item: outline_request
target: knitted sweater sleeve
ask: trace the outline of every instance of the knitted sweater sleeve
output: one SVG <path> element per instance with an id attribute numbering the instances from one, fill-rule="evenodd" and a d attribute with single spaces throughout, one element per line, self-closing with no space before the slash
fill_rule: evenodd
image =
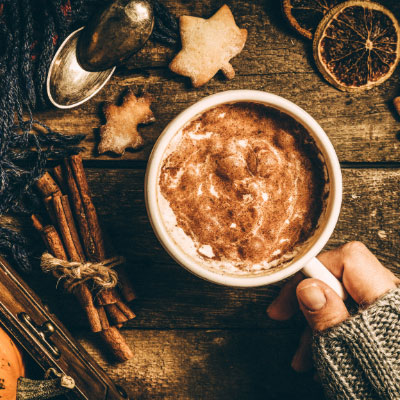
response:
<path id="1" fill-rule="evenodd" d="M 327 398 L 333 400 L 341 399 L 350 400 L 400 400 L 400 288 L 389 292 L 370 306 L 349 319 L 334 327 L 314 336 L 313 343 L 313 352 L 315 364 L 325 390 Z"/>

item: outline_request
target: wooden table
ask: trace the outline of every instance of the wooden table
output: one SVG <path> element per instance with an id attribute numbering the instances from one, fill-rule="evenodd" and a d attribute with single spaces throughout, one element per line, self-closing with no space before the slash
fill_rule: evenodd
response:
<path id="1" fill-rule="evenodd" d="M 344 185 L 344 199 L 340 220 L 328 247 L 333 247 L 354 239 L 362 240 L 387 266 L 397 273 L 400 259 L 399 233 L 400 123 L 390 100 L 399 94 L 398 70 L 389 81 L 379 87 L 360 94 L 341 93 L 326 83 L 317 71 L 312 58 L 311 44 L 291 31 L 281 16 L 279 0 L 240 0 L 228 2 L 239 25 L 248 29 L 248 40 L 242 53 L 232 61 L 237 77 L 228 82 L 219 74 L 201 89 L 193 89 L 187 79 L 173 74 L 165 67 L 172 52 L 162 48 L 147 51 L 146 56 L 137 55 L 128 64 L 139 69 L 118 73 L 100 94 L 82 106 L 66 111 L 52 109 L 35 115 L 54 129 L 69 134 L 87 133 L 84 156 L 89 181 L 99 213 L 119 252 L 127 257 L 129 274 L 140 297 L 132 306 L 138 316 L 122 330 L 135 354 L 133 359 L 122 365 L 111 364 L 95 337 L 88 334 L 84 320 L 72 310 L 76 306 L 72 299 L 61 299 L 53 287 L 54 281 L 41 280 L 36 285 L 37 291 L 48 301 L 67 326 L 117 383 L 122 384 L 133 399 L 323 399 L 319 385 L 313 381 L 312 374 L 298 375 L 291 370 L 290 361 L 304 323 L 300 318 L 284 323 L 268 320 L 265 309 L 278 292 L 280 285 L 242 290 L 217 286 L 196 278 L 172 261 L 159 244 L 153 233 L 146 215 L 143 196 L 143 184 L 147 158 L 155 141 L 168 122 L 180 112 L 204 96 L 230 89 L 257 89 L 278 94 L 296 103 L 307 111 L 319 122 L 334 144 L 342 166 Z M 153 110 L 158 122 L 140 129 L 147 143 L 140 151 L 126 153 L 123 157 L 97 156 L 98 129 L 103 120 L 101 105 L 106 101 L 117 101 L 128 87 L 138 93 L 144 89 L 154 95 Z M 176 15 L 186 14 L 207 17 L 213 14 L 224 2 L 219 0 L 190 1 L 172 0 L 166 3 Z M 400 4 L 393 0 L 390 7 L 400 16 Z"/>

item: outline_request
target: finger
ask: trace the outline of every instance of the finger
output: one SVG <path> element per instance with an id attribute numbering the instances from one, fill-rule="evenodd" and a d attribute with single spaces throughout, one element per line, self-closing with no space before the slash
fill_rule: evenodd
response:
<path id="1" fill-rule="evenodd" d="M 299 345 L 293 357 L 291 365 L 294 370 L 298 372 L 307 372 L 313 368 L 313 363 L 311 346 L 312 342 L 312 332 L 310 327 L 306 327 L 300 339 Z"/>
<path id="2" fill-rule="evenodd" d="M 312 330 L 322 331 L 338 324 L 348 318 L 349 314 L 347 309 L 341 298 L 336 293 L 336 292 L 323 282 L 316 279 L 306 279 L 299 283 L 296 293 L 300 307 Z"/>
<path id="3" fill-rule="evenodd" d="M 372 253 L 368 249 L 365 245 L 360 242 L 350 242 L 334 250 L 320 254 L 318 258 L 336 277 L 342 281 L 346 289 L 352 298 L 359 304 L 372 304 L 378 298 L 390 290 L 396 288 L 400 281 L 390 270 L 386 269 Z"/>
<path id="4" fill-rule="evenodd" d="M 317 257 L 332 273 L 335 277 L 341 280 L 343 275 L 344 265 L 344 254 L 346 250 L 350 243 L 344 245 L 336 248 L 332 250 L 327 251 L 320 254 Z"/>
<path id="5" fill-rule="evenodd" d="M 298 309 L 298 304 L 296 294 L 296 288 L 298 284 L 305 277 L 300 273 L 296 273 L 282 288 L 279 294 L 275 300 L 270 305 L 267 310 L 268 316 L 272 319 L 281 321 L 290 319 L 295 313 Z"/>

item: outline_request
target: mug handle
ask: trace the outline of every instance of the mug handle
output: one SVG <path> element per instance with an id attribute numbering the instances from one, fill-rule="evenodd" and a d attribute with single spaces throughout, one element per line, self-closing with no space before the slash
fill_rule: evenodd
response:
<path id="1" fill-rule="evenodd" d="M 342 300 L 346 300 L 347 296 L 347 292 L 342 284 L 315 256 L 303 267 L 302 271 L 307 277 L 319 279 L 332 288 L 342 299 Z"/>

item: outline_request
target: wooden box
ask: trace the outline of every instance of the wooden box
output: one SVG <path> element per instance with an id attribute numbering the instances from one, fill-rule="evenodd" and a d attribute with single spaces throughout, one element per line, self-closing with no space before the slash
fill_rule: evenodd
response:
<path id="1" fill-rule="evenodd" d="M 90 356 L 85 350 L 70 334 L 58 319 L 47 310 L 38 297 L 4 259 L 0 257 L 0 324 L 19 344 L 45 372 L 52 368 L 57 373 L 71 377 L 75 383 L 75 387 L 68 392 L 66 396 L 72 399 L 103 400 L 120 400 L 128 398 L 122 388 L 116 386 L 107 375 Z"/>

